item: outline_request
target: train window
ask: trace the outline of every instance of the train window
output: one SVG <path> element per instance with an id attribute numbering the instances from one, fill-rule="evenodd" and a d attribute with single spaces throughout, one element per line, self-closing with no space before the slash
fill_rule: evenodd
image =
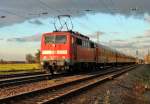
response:
<path id="1" fill-rule="evenodd" d="M 49 36 L 45 36 L 45 43 L 49 44 L 47 43 L 51 44 L 52 43 L 58 44 L 56 43 L 66 43 L 67 38 L 66 35 L 57 35 L 53 36 L 55 35 L 51 35 Z"/>
<path id="2" fill-rule="evenodd" d="M 45 36 L 45 43 L 54 43 L 54 40 L 55 42 L 54 36 Z"/>
<path id="3" fill-rule="evenodd" d="M 93 46 L 95 46 L 93 42 L 90 42 L 90 48 L 96 48 Z"/>
<path id="4" fill-rule="evenodd" d="M 82 40 L 78 38 L 77 37 L 76 41 L 78 45 L 82 45 Z"/>
<path id="5" fill-rule="evenodd" d="M 88 48 L 89 48 L 89 42 L 88 41 L 84 41 L 83 39 L 82 44 L 82 46 Z"/>
<path id="6" fill-rule="evenodd" d="M 89 42 L 87 40 L 87 47 L 90 48 Z"/>
<path id="7" fill-rule="evenodd" d="M 85 41 L 85 47 L 88 48 L 88 43 L 89 42 Z"/>
<path id="8" fill-rule="evenodd" d="M 87 41 L 83 41 L 85 42 L 84 47 L 87 47 Z"/>
<path id="9" fill-rule="evenodd" d="M 85 41 L 83 39 L 82 43 L 82 47 L 85 47 Z"/>
<path id="10" fill-rule="evenodd" d="M 67 38 L 66 37 L 65 35 L 59 35 L 61 36 L 57 35 L 56 38 L 56 43 L 66 43 Z"/>

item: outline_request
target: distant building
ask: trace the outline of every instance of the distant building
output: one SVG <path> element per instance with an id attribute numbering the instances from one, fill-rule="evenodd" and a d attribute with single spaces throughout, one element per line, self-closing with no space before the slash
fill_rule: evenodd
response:
<path id="1" fill-rule="evenodd" d="M 145 64 L 150 64 L 150 55 L 146 55 L 144 58 L 145 62 Z"/>

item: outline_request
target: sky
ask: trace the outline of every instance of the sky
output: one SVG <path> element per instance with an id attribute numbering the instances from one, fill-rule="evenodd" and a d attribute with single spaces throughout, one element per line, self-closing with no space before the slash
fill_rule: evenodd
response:
<path id="1" fill-rule="evenodd" d="M 40 39 L 42 34 L 46 32 L 52 32 L 54 29 L 53 23 L 54 19 L 57 15 L 71 15 L 72 20 L 74 28 L 72 30 L 77 31 L 85 35 L 90 37 L 93 41 L 97 41 L 96 37 L 96 33 L 99 32 L 101 37 L 99 39 L 100 43 L 106 45 L 110 47 L 118 50 L 124 53 L 136 56 L 136 51 L 139 51 L 137 56 L 141 58 L 146 55 L 150 47 L 150 12 L 150 8 L 148 4 L 150 4 L 150 0 L 94 0 L 90 1 L 84 0 L 25 0 L 0 0 L 0 55 L 0 59 L 9 60 L 25 60 L 25 55 L 29 53 L 34 54 L 40 47 Z"/>

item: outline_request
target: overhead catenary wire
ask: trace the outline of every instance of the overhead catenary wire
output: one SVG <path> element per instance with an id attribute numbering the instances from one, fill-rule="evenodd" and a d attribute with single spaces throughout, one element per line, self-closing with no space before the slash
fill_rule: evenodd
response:
<path id="1" fill-rule="evenodd" d="M 8 14 L 16 16 L 22 19 L 25 19 L 29 21 L 29 23 L 31 23 L 33 22 L 29 20 L 32 19 L 31 17 L 27 16 L 19 15 L 18 13 L 6 10 L 2 9 L 0 9 L 0 11 L 4 12 Z M 12 33 L 17 32 L 13 29 L 6 28 L 10 31 L 12 31 Z M 19 32 L 18 34 L 25 34 L 23 33 Z M 43 13 L 45 12 L 40 13 L 42 14 Z M 7 16 L 4 17 L 7 18 Z M 43 15 L 44 15 L 45 14 L 43 14 Z M 2 19 L 2 21 L 3 21 L 3 20 Z M 46 23 L 46 25 L 47 25 L 47 24 Z"/>
<path id="2" fill-rule="evenodd" d="M 59 14 L 63 14 L 64 13 L 59 10 L 57 10 L 52 7 L 51 7 L 44 2 L 40 0 L 38 0 L 39 2 L 40 3 L 44 5 L 45 7 L 55 11 Z M 85 29 L 92 31 L 93 30 L 95 29 L 93 29 L 87 25 L 84 24 L 76 20 L 73 20 L 79 23 L 81 25 L 82 25 L 83 28 L 87 28 Z"/>
<path id="3" fill-rule="evenodd" d="M 18 13 L 7 11 L 8 10 L 3 10 L 3 11 L 12 15 L 19 16 L 17 17 L 28 19 L 32 19 L 30 17 L 17 14 Z M 46 3 L 40 0 L 37 1 L 41 2 L 39 3 L 45 6 L 43 7 L 47 7 L 45 9 L 49 8 L 50 9 L 55 11 L 61 14 L 62 14 L 62 12 L 53 8 L 54 7 L 51 7 Z M 89 27 L 86 29 L 90 30 L 88 29 L 92 30 L 91 29 L 95 31 L 96 30 L 91 27 L 85 26 L 86 25 L 84 24 L 81 25 L 85 25 L 82 27 L 86 28 L 84 27 Z M 96 23 L 94 24 L 98 26 Z"/>
<path id="4" fill-rule="evenodd" d="M 8 14 L 16 16 L 22 18 L 29 19 L 29 17 L 20 15 L 16 14 L 18 13 L 7 11 L 9 10 L 0 9 L 0 11 L 4 12 Z"/>
<path id="5" fill-rule="evenodd" d="M 48 4 L 41 0 L 38 0 L 40 4 L 44 5 L 43 8 L 44 6 L 47 11 L 47 8 L 57 12 L 57 13 L 62 14 L 62 12 L 61 11 L 56 9 L 51 6 L 48 5 Z M 7 13 L 18 16 L 19 17 L 27 19 L 30 19 L 30 17 L 19 15 L 16 13 L 11 12 L 7 11 Z M 83 29 L 84 28 L 88 28 L 86 29 L 93 31 L 94 30 L 95 32 L 95 28 L 91 27 L 87 26 L 89 25 L 82 24 Z M 112 11 L 107 5 L 104 0 L 100 0 L 104 3 L 103 4 L 105 7 L 107 9 L 111 12 Z M 94 23 L 94 25 L 96 25 L 98 27 L 97 23 Z M 111 1 L 114 6 L 114 2 L 111 0 Z M 81 23 L 80 24 L 81 26 Z M 119 26 L 120 28 L 120 25 Z"/>
<path id="6" fill-rule="evenodd" d="M 110 13 L 114 14 L 116 13 L 112 10 L 116 10 L 117 9 L 111 8 L 109 7 L 105 1 L 107 0 L 101 0 L 104 6 Z M 121 18 L 119 17 L 118 19 L 115 15 L 116 21 L 119 25 L 118 25 L 120 29 L 124 30 L 122 31 L 127 31 L 127 30 L 123 28 L 121 22 Z M 113 7 L 116 7 L 115 3 L 111 0 L 110 1 Z"/>
<path id="7" fill-rule="evenodd" d="M 115 17 L 116 18 L 116 22 L 119 24 L 119 28 L 124 32 L 128 33 L 127 29 L 124 28 L 124 25 L 123 27 L 121 22 L 122 20 L 120 16 L 117 17 L 119 18 Z M 105 1 L 106 0 L 101 0 L 103 4 L 108 11 L 113 14 L 116 12 L 112 11 L 117 9 L 113 9 L 108 6 Z M 113 7 L 116 7 L 115 2 L 114 4 L 113 0 L 110 0 L 111 3 Z"/>
<path id="8" fill-rule="evenodd" d="M 14 15 L 21 18 L 28 19 L 26 20 L 33 19 L 27 16 L 20 15 L 14 12 L 9 11 L 1 9 L 0 10 L 1 11 L 5 12 L 11 15 Z M 39 0 L 38 1 L 43 5 L 45 6 L 43 7 L 47 7 L 44 9 L 48 8 L 52 10 L 58 12 L 56 13 L 62 14 L 62 12 L 58 10 L 56 10 L 45 3 L 43 1 Z M 38 14 L 31 14 L 31 13 L 28 15 L 34 15 L 41 16 Z M 82 26 L 84 28 L 89 26 L 86 26 L 84 24 L 80 23 L 81 24 L 85 26 Z M 44 15 L 45 13 L 48 14 L 47 12 L 42 12 L 44 13 L 40 13 Z M 87 29 L 90 30 L 90 28 Z"/>

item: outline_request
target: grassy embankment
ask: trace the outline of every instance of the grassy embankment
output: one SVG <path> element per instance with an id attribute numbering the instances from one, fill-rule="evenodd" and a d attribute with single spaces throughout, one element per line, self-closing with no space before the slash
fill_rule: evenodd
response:
<path id="1" fill-rule="evenodd" d="M 40 71 L 39 68 L 40 70 L 40 65 L 38 64 L 0 64 L 0 74 L 11 74 L 16 73 L 20 72 L 18 73 L 22 72 L 20 73 L 25 72 L 29 72 Z"/>
<path id="2" fill-rule="evenodd" d="M 146 69 L 140 70 L 140 72 L 134 74 L 134 76 L 137 81 L 138 82 L 145 86 L 146 87 L 150 88 L 150 72 L 149 68 L 144 68 Z M 150 65 L 148 66 L 147 64 L 147 67 L 149 67 Z"/>
<path id="3" fill-rule="evenodd" d="M 132 89 L 131 87 L 129 92 L 124 92 L 126 93 L 122 94 L 124 99 L 126 99 L 123 101 L 127 102 L 124 104 L 150 104 L 150 99 L 149 101 L 150 95 L 150 69 L 149 71 L 150 65 L 144 65 L 146 66 L 141 69 L 143 70 L 139 70 L 137 71 L 133 74 L 131 75 L 133 76 L 129 76 L 130 78 L 131 81 L 132 79 Z"/>

